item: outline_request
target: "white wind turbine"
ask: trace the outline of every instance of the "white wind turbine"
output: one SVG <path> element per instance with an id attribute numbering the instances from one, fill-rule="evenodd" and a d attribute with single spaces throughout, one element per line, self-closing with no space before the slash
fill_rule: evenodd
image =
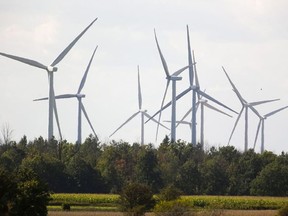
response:
<path id="1" fill-rule="evenodd" d="M 190 86 L 185 90 L 173 99 L 176 101 L 182 97 L 186 94 L 191 91 L 192 93 L 192 131 L 191 136 L 192 144 L 196 146 L 196 96 L 197 94 L 202 96 L 207 99 L 237 114 L 239 114 L 238 113 L 212 97 L 204 92 L 200 90 L 199 84 L 197 80 L 197 77 L 194 85 L 194 73 L 195 67 L 196 61 L 195 63 L 194 52 L 193 55 L 193 60 L 192 58 L 190 42 L 189 31 L 188 24 L 187 27 L 187 34 L 188 50 L 189 76 Z M 164 106 L 162 106 L 160 110 L 155 113 L 152 117 L 153 117 L 160 113 L 161 115 L 161 112 L 172 104 L 172 101 L 171 101 Z"/>
<path id="2" fill-rule="evenodd" d="M 233 134 L 240 118 L 245 108 L 245 127 L 244 146 L 244 151 L 247 151 L 248 149 L 248 108 L 252 110 L 258 117 L 260 115 L 254 107 L 255 106 L 262 104 L 279 100 L 279 99 L 268 100 L 253 102 L 249 103 L 243 98 L 238 90 L 234 84 L 231 80 L 224 68 L 223 66 L 222 68 L 228 79 L 235 93 L 240 101 L 241 105 L 242 103 L 242 108 L 236 120 L 230 136 L 229 139 L 228 144 L 228 146 L 230 142 Z"/>
<path id="3" fill-rule="evenodd" d="M 55 109 L 54 87 L 54 80 L 53 75 L 54 77 L 54 72 L 56 72 L 58 68 L 56 66 L 67 54 L 76 43 L 82 36 L 91 26 L 97 19 L 97 17 L 68 45 L 52 63 L 52 64 L 47 66 L 34 60 L 29 59 L 12 55 L 3 53 L 0 52 L 0 55 L 10 58 L 35 67 L 46 70 L 48 74 L 49 88 L 49 96 L 48 127 L 48 140 L 51 140 L 53 136 L 53 109 Z M 58 117 L 57 113 L 55 113 L 56 121 L 57 119 L 58 128 L 60 128 L 59 125 Z"/>
<path id="4" fill-rule="evenodd" d="M 150 119 L 156 123 L 169 130 L 167 127 L 160 123 L 150 116 L 147 112 L 147 110 L 143 110 L 142 107 L 142 95 L 141 90 L 140 79 L 139 66 L 137 67 L 138 71 L 138 106 L 139 110 L 130 117 L 114 131 L 109 137 L 113 136 L 114 134 L 130 121 L 139 114 L 141 114 L 141 145 L 145 144 L 144 143 L 144 118 L 145 116 Z"/>
<path id="5" fill-rule="evenodd" d="M 257 141 L 258 135 L 260 128 L 261 126 L 261 153 L 265 152 L 264 151 L 264 123 L 267 118 L 287 108 L 288 108 L 288 106 L 284 106 L 286 107 L 283 107 L 279 109 L 273 111 L 264 115 L 265 116 L 258 115 L 259 119 L 259 121 L 258 125 L 255 139 L 254 144 L 253 150 L 254 148 L 255 150 L 255 146 Z"/>
<path id="6" fill-rule="evenodd" d="M 176 81 L 178 81 L 182 79 L 182 77 L 178 77 L 183 71 L 189 67 L 189 65 L 180 69 L 172 74 L 173 75 L 170 75 L 168 67 L 164 57 L 162 53 L 157 39 L 156 32 L 154 29 L 154 33 L 158 51 L 160 56 L 161 60 L 166 76 L 167 81 L 165 90 L 163 98 L 161 103 L 161 107 L 160 110 L 162 109 L 165 101 L 165 99 L 170 82 L 171 80 L 172 82 L 172 102 L 171 121 L 171 142 L 174 142 L 176 139 Z M 161 110 L 160 112 L 158 122 L 156 133 L 156 141 L 157 139 L 159 127 L 159 124 L 161 120 Z M 148 122 L 150 120 L 149 118 Z"/>
<path id="7" fill-rule="evenodd" d="M 87 121 L 90 126 L 91 130 L 92 130 L 95 137 L 98 141 L 98 138 L 94 129 L 89 118 L 81 99 L 85 97 L 85 94 L 81 94 L 81 92 L 85 84 L 88 73 L 93 59 L 98 46 L 96 46 L 90 60 L 85 72 L 80 83 L 78 90 L 76 94 L 64 94 L 56 96 L 55 95 L 55 99 L 62 99 L 73 98 L 77 98 L 78 102 L 78 132 L 77 143 L 80 144 L 82 143 L 82 111 Z M 47 100 L 49 98 L 45 97 L 47 98 L 42 98 L 34 100 L 35 101 Z"/>
<path id="8" fill-rule="evenodd" d="M 200 104 L 200 112 L 201 120 L 200 125 L 201 129 L 200 130 L 200 143 L 203 149 L 204 143 L 204 107 L 206 107 L 217 112 L 221 113 L 230 117 L 232 117 L 232 116 L 224 112 L 213 106 L 208 103 L 208 100 L 204 99 L 203 99 L 202 95 L 197 92 L 198 101 L 195 105 L 195 112 L 197 113 Z M 185 121 L 185 119 L 189 114 L 193 112 L 193 105 L 185 114 L 180 121 L 176 121 L 177 124 L 176 127 L 180 124 L 184 124 L 189 125 L 191 130 L 191 134 L 193 134 L 192 126 L 193 124 L 193 119 L 191 119 L 191 122 Z M 200 90 L 200 86 L 196 68 L 195 56 L 193 51 L 192 53 L 193 55 L 193 66 L 192 70 L 194 70 L 195 80 L 196 84 L 199 88 Z M 191 138 L 191 143 L 193 143 L 193 141 Z"/>

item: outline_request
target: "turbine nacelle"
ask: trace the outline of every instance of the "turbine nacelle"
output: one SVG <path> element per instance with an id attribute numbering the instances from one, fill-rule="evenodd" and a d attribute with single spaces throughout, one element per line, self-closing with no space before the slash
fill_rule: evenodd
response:
<path id="1" fill-rule="evenodd" d="M 173 81 L 177 81 L 182 80 L 182 77 L 174 76 L 172 74 L 172 76 L 165 78 Z"/>

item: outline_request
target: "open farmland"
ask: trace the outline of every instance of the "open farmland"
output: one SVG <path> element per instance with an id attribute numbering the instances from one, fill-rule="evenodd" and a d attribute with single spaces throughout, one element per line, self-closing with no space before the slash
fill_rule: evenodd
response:
<path id="1" fill-rule="evenodd" d="M 235 196 L 181 196 L 181 202 L 187 203 L 191 208 L 201 212 L 213 209 L 221 210 L 222 214 L 225 215 L 234 212 L 233 215 L 241 215 L 246 212 L 246 215 L 258 215 L 259 211 L 263 213 L 259 215 L 275 215 L 276 210 L 287 204 L 288 206 L 288 197 L 273 197 Z M 117 215 L 117 205 L 118 195 L 110 194 L 52 194 L 52 200 L 49 205 L 49 215 L 69 215 L 61 212 L 61 206 L 63 203 L 70 204 L 71 208 L 70 214 L 81 211 L 81 214 L 86 215 Z M 157 195 L 154 196 L 157 200 Z M 89 213 L 84 213 L 85 212 L 91 212 Z"/>
<path id="2" fill-rule="evenodd" d="M 278 213 L 277 212 L 276 210 L 244 210 L 246 211 L 240 210 L 226 210 L 221 212 L 221 216 L 274 216 Z M 122 216 L 123 214 L 119 212 L 73 212 L 51 212 L 51 211 L 47 214 L 50 216 L 74 216 L 78 215 L 76 216 Z M 207 214 L 207 212 L 200 212 L 196 215 L 202 216 L 206 216 Z M 154 214 L 152 213 L 147 213 L 144 215 L 149 216 L 154 216 Z M 220 216 L 220 213 L 216 215 L 218 215 Z"/>

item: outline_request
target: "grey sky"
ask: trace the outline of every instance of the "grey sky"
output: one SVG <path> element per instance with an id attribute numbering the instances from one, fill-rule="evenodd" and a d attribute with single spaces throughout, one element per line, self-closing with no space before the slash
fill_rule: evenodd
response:
<path id="1" fill-rule="evenodd" d="M 256 107 L 262 115 L 288 104 L 287 93 L 288 81 L 287 77 L 288 21 L 287 13 L 288 3 L 284 0 L 245 0 L 241 1 L 213 0 L 196 1 L 186 0 L 173 1 L 155 0 L 140 1 L 124 0 L 101 1 L 97 0 L 81 1 L 40 1 L 32 0 L 22 1 L 18 0 L 6 1 L 1 0 L 0 5 L 0 51 L 7 53 L 37 60 L 46 64 L 51 63 L 58 55 L 94 18 L 99 17 L 95 23 L 58 66 L 58 71 L 55 75 L 55 94 L 76 93 L 81 79 L 95 46 L 99 45 L 83 91 L 87 95 L 83 102 L 98 135 L 102 142 L 110 141 L 108 137 L 121 123 L 138 110 L 137 91 L 137 67 L 139 63 L 143 98 L 143 106 L 151 115 L 159 109 L 166 82 L 165 75 L 157 50 L 153 32 L 155 27 L 162 51 L 171 72 L 187 65 L 186 25 L 189 24 L 191 44 L 196 56 L 198 74 L 202 89 L 236 111 L 240 111 L 241 106 L 221 68 L 223 65 L 243 97 L 249 102 L 280 97 L 280 101 Z M 0 56 L 1 71 L 0 88 L 1 94 L 0 125 L 8 123 L 14 131 L 13 136 L 18 141 L 25 133 L 29 140 L 39 136 L 47 137 L 48 104 L 44 102 L 32 102 L 35 98 L 48 96 L 48 85 L 47 74 L 43 71 Z M 226 145 L 237 115 L 232 119 L 207 110 L 205 118 L 205 139 L 208 145 Z M 266 120 L 265 131 L 265 139 L 266 149 L 276 152 L 287 151 L 287 126 L 288 109 Z M 64 138 L 72 142 L 77 140 L 77 100 L 58 100 L 57 105 Z M 129 142 L 140 141 L 140 117 L 132 121 L 111 138 L 117 140 L 122 139 Z M 243 115 L 232 139 L 231 144 L 242 150 L 244 145 L 244 120 Z M 249 147 L 253 146 L 258 120 L 250 111 L 249 132 Z M 177 117 L 180 118 L 190 107 L 191 97 L 187 95 L 177 105 Z M 150 121 L 146 126 L 145 141 L 154 143 L 156 126 Z M 190 142 L 190 132 L 186 124 L 177 128 L 177 138 Z M 177 88 L 178 94 L 188 86 L 188 71 L 183 73 L 183 81 L 179 82 Z M 92 132 L 83 118 L 83 138 Z M 170 109 L 163 113 L 163 120 L 170 120 Z M 160 129 L 159 142 L 163 139 L 167 131 Z M 167 102 L 171 94 L 171 88 L 168 92 Z M 260 150 L 259 141 L 256 150 Z M 54 134 L 58 136 L 55 127 Z"/>

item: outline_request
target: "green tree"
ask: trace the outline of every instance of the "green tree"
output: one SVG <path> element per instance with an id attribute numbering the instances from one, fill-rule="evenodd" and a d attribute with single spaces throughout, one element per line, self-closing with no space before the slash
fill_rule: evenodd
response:
<path id="1" fill-rule="evenodd" d="M 254 195 L 278 196 L 287 196 L 288 194 L 288 155 L 284 155 L 280 156 L 275 160 L 266 166 L 265 167 L 256 178 L 252 181 L 251 186 L 251 194 Z"/>
<path id="2" fill-rule="evenodd" d="M 158 164 L 157 156 L 156 151 L 151 144 L 149 145 L 143 145 L 141 149 L 138 153 L 137 162 L 135 169 L 137 180 L 142 183 L 146 184 L 150 186 L 154 192 L 158 192 L 159 188 L 162 187 L 162 181 Z"/>
<path id="3" fill-rule="evenodd" d="M 50 199 L 50 196 L 47 185 L 40 180 L 35 174 L 32 170 L 26 169 L 20 169 L 16 174 L 17 177 L 15 178 L 17 183 L 16 189 L 16 193 L 13 198 L 10 202 L 11 207 L 9 210 L 9 215 L 14 215 L 16 216 L 21 215 L 25 216 L 38 215 L 47 215 L 48 211 L 47 210 L 47 206 Z"/>
<path id="4" fill-rule="evenodd" d="M 119 202 L 120 206 L 120 210 L 126 214 L 127 215 L 135 216 L 139 216 L 144 215 L 145 212 L 153 208 L 155 204 L 155 200 L 154 200 L 152 191 L 148 185 L 137 183 L 131 183 L 125 186 L 120 194 Z"/>

